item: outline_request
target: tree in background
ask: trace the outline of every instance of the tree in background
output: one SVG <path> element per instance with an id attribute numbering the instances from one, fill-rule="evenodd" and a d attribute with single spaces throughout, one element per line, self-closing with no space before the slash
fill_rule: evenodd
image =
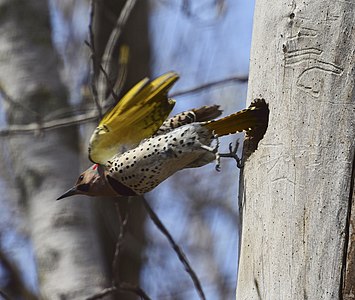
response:
<path id="1" fill-rule="evenodd" d="M 90 297 L 110 286 L 114 276 L 111 265 L 120 228 L 114 204 L 110 199 L 73 199 L 57 203 L 53 200 L 70 186 L 72 181 L 88 163 L 86 149 L 87 141 L 98 118 L 98 111 L 90 93 L 85 92 L 84 99 L 79 99 L 78 87 L 84 80 L 85 90 L 91 89 L 88 71 L 90 49 L 83 50 L 82 41 L 77 41 L 74 31 L 69 30 L 69 39 L 53 48 L 53 28 L 50 24 L 48 7 L 46 1 L 8 1 L 3 4 L 5 8 L 3 46 L 0 80 L 6 105 L 6 114 L 9 130 L 2 130 L 3 161 L 10 171 L 2 173 L 7 203 L 17 214 L 23 225 L 24 234 L 30 236 L 35 253 L 40 294 L 46 299 L 62 294 L 70 299 Z M 228 28 L 230 7 L 223 0 L 199 6 L 190 1 L 154 2 L 149 12 L 151 20 L 155 18 L 154 12 L 159 8 L 172 15 L 179 14 L 180 18 L 173 22 L 170 16 L 155 38 L 166 41 L 159 50 L 170 55 L 163 57 L 151 56 L 150 48 L 157 54 L 156 46 L 149 46 L 147 4 L 139 1 L 131 13 L 113 52 L 109 77 L 111 82 L 116 82 L 117 77 L 126 78 L 122 93 L 150 72 L 150 61 L 154 62 L 154 73 L 162 73 L 173 68 L 182 74 L 181 85 L 195 91 L 196 95 L 179 96 L 178 111 L 208 103 L 223 103 L 228 112 L 236 111 L 236 98 L 245 98 L 246 75 L 236 76 L 230 58 L 223 60 L 217 46 L 210 47 L 207 41 L 220 30 Z M 160 188 L 147 197 L 163 215 L 164 222 L 182 245 L 211 297 L 225 299 L 233 295 L 235 277 L 229 273 L 236 267 L 236 229 L 238 222 L 236 211 L 235 192 L 224 193 L 236 179 L 235 165 L 223 165 L 223 173 L 217 175 L 213 167 L 190 171 L 174 176 L 165 185 L 167 189 Z M 136 284 L 140 281 L 153 298 L 167 297 L 181 299 L 196 297 L 193 285 L 167 242 L 149 224 L 146 239 L 143 235 L 145 214 L 139 199 L 121 200 L 120 214 L 124 217 L 128 206 L 129 224 L 122 247 L 119 270 L 120 280 Z M 99 74 L 98 65 L 108 39 L 126 1 L 93 1 L 96 3 L 93 27 L 96 62 L 94 70 Z M 79 1 L 51 1 L 52 23 L 56 8 L 63 21 L 73 25 L 78 19 Z M 118 67 L 120 49 L 124 44 L 129 46 L 129 59 L 124 72 Z M 185 33 L 192 33 L 196 28 L 207 31 L 205 39 L 186 39 Z M 109 90 L 103 91 L 109 100 L 99 104 L 103 110 L 112 103 Z M 71 126 L 59 127 L 57 120 L 65 117 L 64 123 L 73 122 Z M 220 83 L 215 90 L 207 83 L 222 78 Z M 126 293 L 115 296 L 120 299 L 131 297 Z M 206 56 L 211 64 L 206 66 L 202 59 Z M 234 249 L 225 241 L 234 241 Z M 183 29 L 179 31 L 172 31 L 171 26 Z M 229 74 L 221 73 L 228 65 Z M 50 130 L 42 129 L 49 124 L 53 125 Z M 64 71 L 60 61 L 64 54 Z M 223 47 L 222 39 L 215 44 Z M 88 15 L 89 3 L 84 3 Z M 148 249 L 143 253 L 148 238 Z M 216 186 L 210 185 L 212 177 Z M 190 101 L 184 108 L 185 99 Z M 215 32 L 210 29 L 220 26 Z M 235 85 L 223 87 L 227 83 Z"/>

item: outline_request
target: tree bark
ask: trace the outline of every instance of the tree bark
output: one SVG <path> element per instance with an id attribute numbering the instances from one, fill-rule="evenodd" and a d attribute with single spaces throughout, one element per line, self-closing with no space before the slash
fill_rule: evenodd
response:
<path id="1" fill-rule="evenodd" d="M 11 158 L 11 176 L 21 194 L 21 202 L 28 215 L 28 225 L 36 256 L 41 296 L 45 299 L 82 299 L 100 290 L 105 284 L 102 261 L 94 226 L 94 218 L 91 211 L 91 202 L 76 200 L 56 202 L 55 199 L 72 184 L 72 179 L 79 174 L 78 135 L 76 127 L 52 130 L 45 134 L 40 132 L 34 135 L 9 136 L 9 150 Z M 66 90 L 61 81 L 58 70 L 59 64 L 58 57 L 52 46 L 48 7 L 45 0 L 28 1 L 20 0 L 7 0 L 1 2 L 2 22 L 0 40 L 0 82 L 12 98 L 20 104 L 9 103 L 6 110 L 9 124 L 24 124 L 44 121 L 49 113 L 69 106 Z"/>
<path id="2" fill-rule="evenodd" d="M 256 151 L 246 161 L 241 181 L 240 203 L 243 216 L 237 294 L 237 299 L 354 299 L 354 255 L 354 236 L 349 227 L 354 224 L 353 188 L 352 169 L 354 164 L 355 116 L 355 95 L 354 90 L 355 68 L 355 33 L 354 29 L 355 15 L 354 3 L 350 1 L 273 1 L 257 0 L 255 10 L 248 99 L 264 97 L 269 104 L 270 115 L 268 128 Z"/>

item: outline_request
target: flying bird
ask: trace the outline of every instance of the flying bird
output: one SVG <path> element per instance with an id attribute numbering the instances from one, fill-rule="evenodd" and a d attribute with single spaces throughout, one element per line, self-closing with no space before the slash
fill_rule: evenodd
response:
<path id="1" fill-rule="evenodd" d="M 250 131 L 265 123 L 265 117 L 268 110 L 267 105 L 263 99 L 257 99 L 247 108 L 223 118 L 217 119 L 222 113 L 218 105 L 205 106 L 180 113 L 168 119 L 168 117 L 176 102 L 168 97 L 168 91 L 177 80 L 179 76 L 174 72 L 169 72 L 151 81 L 144 79 L 132 88 L 117 104 L 113 109 L 106 113 L 91 137 L 89 144 L 89 158 L 94 164 L 81 174 L 73 187 L 63 194 L 57 200 L 79 194 L 91 196 L 112 196 L 116 197 L 141 195 L 150 191 L 166 179 L 178 171 L 188 168 L 196 168 L 218 160 L 220 156 L 236 158 L 236 149 L 228 154 L 220 155 L 218 151 L 218 138 L 226 135 L 244 131 Z"/>

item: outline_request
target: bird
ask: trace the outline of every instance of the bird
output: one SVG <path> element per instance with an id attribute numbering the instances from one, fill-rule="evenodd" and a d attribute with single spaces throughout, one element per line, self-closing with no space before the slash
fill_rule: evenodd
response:
<path id="1" fill-rule="evenodd" d="M 113 109 L 108 111 L 104 116 L 94 131 L 90 139 L 88 148 L 89 158 L 92 162 L 103 164 L 107 163 L 107 158 L 124 151 L 135 146 L 145 138 L 149 137 L 156 132 L 167 118 L 175 104 L 175 100 L 167 97 L 167 93 L 172 86 L 179 78 L 178 74 L 174 72 L 168 72 L 151 81 L 147 77 L 139 82 L 124 95 Z"/>
<path id="2" fill-rule="evenodd" d="M 175 72 L 169 72 L 150 82 L 145 80 L 134 87 L 135 91 L 130 90 L 127 95 L 123 97 L 124 103 L 119 102 L 114 108 L 105 115 L 94 132 L 89 144 L 89 158 L 94 164 L 81 174 L 73 187 L 63 194 L 57 200 L 76 195 L 121 197 L 142 195 L 152 190 L 170 176 L 183 169 L 201 167 L 216 160 L 216 167 L 218 171 L 220 157 L 230 157 L 239 160 L 236 154 L 237 146 L 233 151 L 230 145 L 230 153 L 220 154 L 218 150 L 220 137 L 242 131 L 251 132 L 267 122 L 268 108 L 264 99 L 255 99 L 248 108 L 225 117 L 217 119 L 222 113 L 218 105 L 205 106 L 180 113 L 170 118 L 163 118 L 172 108 L 174 101 L 168 98 L 167 94 L 173 83 L 179 78 Z M 151 106 L 138 116 L 132 116 L 127 107 L 135 112 L 139 111 L 138 107 L 145 108 L 143 102 Z M 127 117 L 130 122 L 132 117 L 137 127 L 132 128 L 125 124 Z M 157 99 L 147 101 L 144 97 L 152 99 L 151 90 Z M 130 132 L 133 138 L 121 131 L 123 128 Z M 144 133 L 136 133 L 136 130 L 145 130 Z M 139 99 L 134 98 L 139 94 Z"/>

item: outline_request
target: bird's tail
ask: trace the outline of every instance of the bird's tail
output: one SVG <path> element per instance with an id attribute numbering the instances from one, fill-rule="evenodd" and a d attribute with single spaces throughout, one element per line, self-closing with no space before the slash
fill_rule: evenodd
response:
<path id="1" fill-rule="evenodd" d="M 260 126 L 266 126 L 268 119 L 268 107 L 264 99 L 255 99 L 248 108 L 220 119 L 207 122 L 204 125 L 212 131 L 219 136 L 222 136 L 238 132 L 244 131 L 249 132 Z"/>

